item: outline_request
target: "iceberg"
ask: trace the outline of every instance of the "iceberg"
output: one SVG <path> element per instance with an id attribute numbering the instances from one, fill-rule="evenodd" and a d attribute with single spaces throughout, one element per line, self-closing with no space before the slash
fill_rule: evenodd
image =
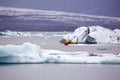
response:
<path id="1" fill-rule="evenodd" d="M 120 30 L 118 29 L 112 30 L 105 28 L 101 26 L 87 26 L 89 27 L 82 26 L 84 27 L 80 27 L 76 29 L 73 33 L 65 35 L 63 38 L 64 41 L 68 41 L 76 43 L 92 44 L 94 43 L 97 44 L 102 44 L 100 43 L 104 44 L 102 43 L 106 44 L 109 44 L 118 43 L 119 45 L 120 41 Z"/>
<path id="2" fill-rule="evenodd" d="M 0 46 L 0 63 L 34 63 L 43 62 L 43 60 L 41 56 L 42 56 L 42 54 L 40 46 L 33 44 L 32 44 L 28 42 L 24 43 L 22 44 L 24 45 L 10 45 Z"/>

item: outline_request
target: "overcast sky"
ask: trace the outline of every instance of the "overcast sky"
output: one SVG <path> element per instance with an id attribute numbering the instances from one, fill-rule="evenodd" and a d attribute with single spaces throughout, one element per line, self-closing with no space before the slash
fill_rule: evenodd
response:
<path id="1" fill-rule="evenodd" d="M 87 14 L 98 15 L 109 16 L 116 17 L 120 17 L 120 0 L 0 0 L 0 6 L 8 6 L 13 7 L 24 8 L 39 9 L 45 10 L 60 11 L 70 12 L 79 13 Z"/>

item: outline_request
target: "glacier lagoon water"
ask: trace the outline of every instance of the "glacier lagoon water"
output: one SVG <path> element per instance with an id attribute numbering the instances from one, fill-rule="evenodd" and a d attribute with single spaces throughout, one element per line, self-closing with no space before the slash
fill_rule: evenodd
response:
<path id="1" fill-rule="evenodd" d="M 11 80 L 9 79 L 14 80 L 120 80 L 120 75 L 119 77 L 120 71 L 120 65 L 108 65 L 92 64 L 1 64 L 0 67 L 0 80 Z"/>
<path id="2" fill-rule="evenodd" d="M 0 80 L 36 80 L 72 80 L 120 80 L 120 75 L 119 77 L 120 71 L 120 66 L 119 62 L 117 64 L 107 63 L 109 64 L 90 64 L 88 61 L 88 64 L 84 63 L 85 64 L 58 64 L 52 63 L 28 64 L 0 64 Z M 71 57 L 69 56 L 71 55 L 65 55 L 63 54 L 67 52 L 56 51 L 58 50 L 50 50 L 47 48 L 55 48 L 59 49 L 58 45 L 64 50 L 63 47 L 63 45 L 57 44 L 60 38 L 64 36 L 64 34 L 53 34 L 51 39 L 51 34 L 47 33 L 44 33 L 45 37 L 41 34 L 37 36 L 41 36 L 39 37 L 3 37 L 0 38 L 1 43 L 0 44 L 3 45 L 12 44 L 13 48 L 14 47 L 19 44 L 20 46 L 22 48 L 20 49 L 32 48 L 32 44 L 31 44 L 27 47 L 28 46 L 20 45 L 20 44 L 21 44 L 27 41 L 32 42 L 30 43 L 41 45 L 41 47 L 45 50 L 41 50 L 45 53 L 45 52 L 49 52 L 52 54 L 48 57 L 54 57 L 52 59 L 60 58 L 60 56 L 64 55 L 64 58 L 67 56 Z M 119 58 L 119 55 L 116 57 L 114 55 L 110 55 L 106 54 L 106 59 L 108 56 L 111 61 L 111 57 L 116 58 L 119 60 L 117 61 L 120 61 Z M 81 54 L 82 58 L 83 56 L 87 58 L 87 54 Z M 94 55 L 93 57 L 89 57 L 93 60 L 92 61 L 96 61 L 95 57 L 94 59 L 93 59 Z M 55 44 L 50 44 L 53 42 L 51 41 L 57 41 L 53 43 Z M 73 51 L 69 53 L 72 55 L 74 54 L 71 54 Z M 57 55 L 53 53 L 57 53 L 59 55 Z M 101 59 L 101 57 L 99 56 L 97 57 Z M 23 50 L 27 52 L 28 54 L 27 50 Z M 54 47 L 50 46 L 53 45 L 54 45 Z M 49 44 L 49 46 L 46 45 Z M 64 48 L 66 48 L 65 45 Z M 31 51 L 34 52 L 34 51 L 35 50 Z M 1 56 L 6 56 L 4 55 L 3 55 Z M 56 55 L 56 57 L 53 56 Z M 19 60 L 20 59 L 16 60 L 19 61 Z M 24 53 L 23 55 L 25 56 Z M 23 58 L 22 60 L 24 61 Z M 77 52 L 76 54 L 78 54 Z M 29 58 L 28 56 L 27 58 Z M 50 60 L 50 58 L 48 59 Z M 48 34 L 50 35 L 47 35 Z M 41 39 L 42 38 L 44 39 Z M 69 52 L 69 49 L 68 50 Z M 75 58 L 75 55 L 74 56 Z"/>
<path id="3" fill-rule="evenodd" d="M 7 35 L 8 36 L 4 36 L 0 37 L 0 62 L 7 63 L 68 63 L 91 64 L 119 64 L 120 62 L 120 54 L 117 53 L 120 53 L 119 47 L 120 49 L 120 45 L 114 45 L 101 44 L 89 45 L 85 44 L 79 45 L 70 45 L 66 46 L 62 44 L 59 42 L 63 37 L 65 35 L 72 32 L 22 32 L 8 31 L 3 33 Z M 94 53 L 99 55 L 97 56 L 89 56 L 89 53 Z M 119 55 L 114 55 L 114 54 L 118 54 Z M 100 54 L 97 53 L 102 53 Z"/>

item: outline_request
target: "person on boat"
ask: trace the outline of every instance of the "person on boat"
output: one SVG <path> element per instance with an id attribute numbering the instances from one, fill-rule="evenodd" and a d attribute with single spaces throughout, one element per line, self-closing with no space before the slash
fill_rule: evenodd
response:
<path id="1" fill-rule="evenodd" d="M 88 26 L 88 35 L 90 32 L 90 30 Z"/>
<path id="2" fill-rule="evenodd" d="M 76 43 L 71 40 L 70 40 L 63 39 L 59 41 L 65 45 L 71 44 L 75 44 Z"/>
<path id="3" fill-rule="evenodd" d="M 70 40 L 68 41 L 63 42 L 64 45 L 73 44 L 75 44 L 75 42 L 73 42 Z"/>

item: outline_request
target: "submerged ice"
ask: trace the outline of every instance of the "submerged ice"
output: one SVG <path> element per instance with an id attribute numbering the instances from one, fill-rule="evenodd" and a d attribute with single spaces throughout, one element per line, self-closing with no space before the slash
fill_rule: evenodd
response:
<path id="1" fill-rule="evenodd" d="M 33 44 L 26 42 L 28 43 L 25 43 L 21 45 L 10 45 L 0 46 L 0 63 L 75 63 L 82 64 L 80 63 L 85 64 L 105 64 L 103 63 L 108 64 L 110 63 L 115 64 L 113 63 L 119 64 L 120 62 L 120 55 L 108 54 L 100 54 L 90 55 L 90 53 L 88 52 L 67 52 L 56 50 L 47 50 L 41 49 L 41 47 L 37 45 Z"/>

